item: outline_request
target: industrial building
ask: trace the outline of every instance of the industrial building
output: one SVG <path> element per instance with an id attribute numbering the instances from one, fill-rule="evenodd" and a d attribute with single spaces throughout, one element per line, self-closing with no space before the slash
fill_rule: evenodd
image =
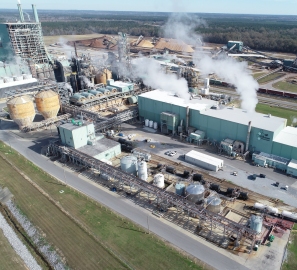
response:
<path id="1" fill-rule="evenodd" d="M 287 120 L 282 118 L 256 113 L 248 113 L 241 109 L 230 107 L 224 107 L 214 106 L 216 102 L 206 99 L 184 100 L 171 93 L 159 90 L 156 90 L 139 95 L 138 102 L 140 119 L 143 121 L 147 119 L 158 123 L 163 133 L 172 134 L 179 134 L 183 132 L 188 135 L 192 134 L 196 130 L 201 131 L 206 140 L 218 146 L 219 150 L 230 155 L 236 152 L 242 154 L 250 152 L 267 158 L 267 155 L 273 155 L 274 159 L 297 159 L 297 129 L 292 127 L 286 127 Z M 164 115 L 170 115 L 169 119 L 164 119 Z M 287 164 L 282 169 L 286 170 L 288 162 L 284 162 Z"/>

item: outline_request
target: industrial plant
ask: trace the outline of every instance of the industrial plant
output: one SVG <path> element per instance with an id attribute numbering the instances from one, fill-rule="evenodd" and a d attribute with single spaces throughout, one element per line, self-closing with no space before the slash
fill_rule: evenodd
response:
<path id="1" fill-rule="evenodd" d="M 0 24 L 0 97 L 5 101 L 8 112 L 7 119 L 17 125 L 19 134 L 35 134 L 48 129 L 56 131 L 45 149 L 45 156 L 73 168 L 86 171 L 94 182 L 137 202 L 156 216 L 175 223 L 216 246 L 256 264 L 268 249 L 274 250 L 276 270 L 279 266 L 292 228 L 297 219 L 294 207 L 217 177 L 230 164 L 244 163 L 281 174 L 297 178 L 297 128 L 287 125 L 287 119 L 255 112 L 253 107 L 265 97 L 271 100 L 275 97 L 262 92 L 255 81 L 246 75 L 253 85 L 240 90 L 244 83 L 228 80 L 229 92 L 220 92 L 211 88 L 229 78 L 214 78 L 217 70 L 210 68 L 205 72 L 202 65 L 192 63 L 203 63 L 204 58 L 196 59 L 194 46 L 172 39 L 151 39 L 141 36 L 136 40 L 121 32 L 114 38 L 107 36 L 90 40 L 68 42 L 73 54 L 62 61 L 48 52 L 43 40 L 42 29 L 35 5 L 32 5 L 34 22 L 25 20 L 21 4 L 18 4 L 19 17 L 17 22 Z M 234 61 L 239 56 L 257 62 L 262 54 L 247 47 L 240 41 L 229 41 L 227 45 L 210 55 L 205 52 L 208 61 Z M 168 139 L 180 150 L 167 149 L 157 152 L 156 145 L 162 145 L 162 140 L 153 139 L 155 134 Z M 278 67 L 294 73 L 297 69 L 296 61 L 286 61 L 279 62 Z M 89 46 L 102 50 L 105 56 L 99 60 L 85 50 Z M 266 64 L 272 66 L 270 59 L 265 57 Z M 254 258 L 248 257 L 251 253 L 255 254 Z M 128 124 L 131 131 L 123 126 Z M 240 101 L 243 106 L 235 106 Z M 139 137 L 136 133 L 146 134 Z M 181 59 L 173 58 L 177 54 Z"/>

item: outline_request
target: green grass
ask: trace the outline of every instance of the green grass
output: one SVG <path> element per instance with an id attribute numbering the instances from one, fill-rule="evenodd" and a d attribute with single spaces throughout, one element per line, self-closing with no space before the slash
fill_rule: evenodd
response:
<path id="1" fill-rule="evenodd" d="M 288 82 L 284 81 L 280 81 L 275 83 L 274 82 L 273 87 L 274 87 L 281 90 L 292 92 L 297 92 L 297 84 L 295 84 Z"/>
<path id="2" fill-rule="evenodd" d="M 287 125 L 290 126 L 291 126 L 293 119 L 296 118 L 297 120 L 297 111 L 285 109 L 277 107 L 272 107 L 268 105 L 264 104 L 260 104 L 258 103 L 256 107 L 256 111 L 260 113 L 266 114 L 270 114 L 277 117 L 286 118 L 287 120 Z M 293 123 L 294 127 L 295 125 L 296 127 L 297 123 Z"/>
<path id="3" fill-rule="evenodd" d="M 156 237 L 151 234 L 145 233 L 144 229 L 139 227 L 128 220 L 118 216 L 106 208 L 98 204 L 84 195 L 67 187 L 63 186 L 55 179 L 50 176 L 33 164 L 27 161 L 24 157 L 14 152 L 5 156 L 27 175 L 63 207 L 68 212 L 91 232 L 98 240 L 117 254 L 125 261 L 135 269 L 202 269 L 202 268 Z M 93 249 L 88 248 L 79 255 L 66 254 L 66 247 L 62 247 L 60 243 L 54 245 L 59 248 L 65 256 L 68 261 L 75 261 L 74 257 L 78 257 L 83 264 L 84 261 L 83 254 Z M 35 206 L 34 212 L 44 208 L 39 206 L 44 204 L 44 200 L 41 205 L 36 201 L 29 202 L 27 207 L 23 204 L 19 205 L 22 211 L 31 219 L 30 211 L 30 207 Z M 26 188 L 21 187 L 23 195 L 13 189 L 12 191 L 17 199 L 21 196 L 25 196 L 31 198 L 33 194 L 27 194 Z M 11 179 L 15 182 L 12 171 L 10 175 L 2 181 L 9 185 L 7 179 Z M 3 150 L 3 144 L 0 144 L 0 150 L 2 154 L 8 150 L 7 145 Z M 89 239 L 79 238 L 82 243 L 78 246 L 83 246 Z M 53 229 L 47 233 L 47 238 L 56 231 Z M 88 255 L 90 257 L 99 260 L 99 255 Z M 46 208 L 46 212 L 53 216 L 50 212 L 54 210 Z M 46 214 L 43 219 L 45 223 L 48 217 Z M 58 193 L 61 189 L 65 190 L 63 194 Z M 94 249 L 98 254 L 102 251 Z M 38 220 L 31 220 L 36 224 Z M 64 228 L 60 229 L 66 231 L 69 229 Z M 42 224 L 37 224 L 43 229 Z M 16 183 L 15 188 L 20 185 Z M 63 224 L 60 220 L 56 222 Z M 73 266 L 73 262 L 68 265 Z M 79 269 L 77 266 L 72 268 Z M 48 242 L 54 243 L 53 240 Z M 119 269 L 115 266 L 114 269 Z"/>
<path id="4" fill-rule="evenodd" d="M 277 73 L 279 72 L 275 73 L 274 73 L 263 78 L 258 81 L 259 84 L 264 84 L 271 81 L 275 80 L 282 77 L 283 76 L 285 75 L 282 73 Z"/>
<path id="5" fill-rule="evenodd" d="M 283 265 L 282 268 L 282 270 L 292 270 L 297 268 L 297 228 L 296 224 L 295 224 L 291 233 L 291 235 L 290 239 L 291 243 L 288 244 L 287 252 L 288 252 L 286 261 Z"/>
<path id="6" fill-rule="evenodd" d="M 264 75 L 265 74 L 267 73 L 265 72 L 260 72 L 252 74 L 253 78 L 256 79 Z"/>

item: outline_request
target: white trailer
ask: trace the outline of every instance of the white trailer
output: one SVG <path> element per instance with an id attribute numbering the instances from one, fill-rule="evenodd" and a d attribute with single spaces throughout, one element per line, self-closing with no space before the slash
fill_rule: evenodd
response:
<path id="1" fill-rule="evenodd" d="M 204 154 L 196 151 L 192 150 L 185 155 L 185 160 L 188 162 L 206 169 L 217 172 L 218 170 L 223 168 L 223 160 Z"/>

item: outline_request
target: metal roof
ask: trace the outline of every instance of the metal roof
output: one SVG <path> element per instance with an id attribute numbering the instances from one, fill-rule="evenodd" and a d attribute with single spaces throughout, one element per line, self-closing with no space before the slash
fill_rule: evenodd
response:
<path id="1" fill-rule="evenodd" d="M 158 101 L 174 105 L 177 105 L 185 108 L 188 106 L 193 109 L 200 110 L 204 110 L 216 104 L 217 104 L 217 102 L 207 99 L 201 99 L 186 100 L 175 96 L 174 93 L 167 91 L 160 90 L 158 89 L 159 90 L 154 90 L 140 95 L 140 97 L 144 97 L 149 99 Z M 190 99 L 190 95 L 187 93 L 185 93 L 185 97 L 187 94 Z"/>
<path id="2" fill-rule="evenodd" d="M 189 157 L 195 159 L 200 160 L 206 163 L 221 167 L 223 164 L 223 160 L 219 159 L 209 155 L 204 154 L 200 152 L 194 151 L 196 150 L 190 150 L 186 155 L 186 157 Z"/>
<path id="3" fill-rule="evenodd" d="M 297 128 L 291 127 L 288 126 L 282 130 L 281 131 L 276 137 L 274 140 L 274 142 L 280 143 L 286 145 L 297 148 Z"/>
<path id="4" fill-rule="evenodd" d="M 247 126 L 250 120 L 253 127 L 273 132 L 278 131 L 281 127 L 285 128 L 287 120 L 286 119 L 267 115 L 254 112 L 253 113 L 249 113 L 241 109 L 228 107 L 224 107 L 219 109 L 213 110 L 215 109 L 209 109 L 204 111 L 200 111 L 200 115 L 205 115 L 235 123 L 242 124 Z"/>
<path id="5" fill-rule="evenodd" d="M 288 168 L 292 168 L 297 170 L 297 160 L 292 159 L 288 165 Z"/>

